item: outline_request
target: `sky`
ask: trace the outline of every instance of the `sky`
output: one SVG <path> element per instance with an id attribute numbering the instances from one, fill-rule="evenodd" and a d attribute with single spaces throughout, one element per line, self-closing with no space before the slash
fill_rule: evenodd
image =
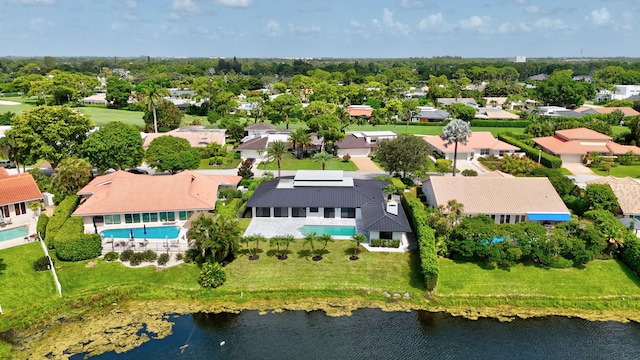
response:
<path id="1" fill-rule="evenodd" d="M 447 56 L 501 58 L 516 56 L 541 57 L 640 57 L 640 0 L 309 0 L 0 0 L 0 56 L 59 56 L 180 57 L 299 58 L 397 58 Z"/>

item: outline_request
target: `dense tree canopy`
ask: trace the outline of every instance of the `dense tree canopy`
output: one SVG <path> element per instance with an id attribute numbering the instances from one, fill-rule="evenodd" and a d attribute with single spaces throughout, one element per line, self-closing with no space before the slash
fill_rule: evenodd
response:
<path id="1" fill-rule="evenodd" d="M 428 157 L 431 153 L 431 149 L 427 143 L 422 138 L 411 135 L 399 135 L 397 139 L 391 140 L 381 141 L 375 151 L 375 155 L 384 170 L 390 173 L 401 173 L 403 177 L 414 174 L 420 171 L 424 171 L 428 165 Z"/>
<path id="2" fill-rule="evenodd" d="M 593 85 L 584 81 L 574 81 L 572 77 L 573 72 L 570 70 L 561 70 L 554 72 L 547 80 L 539 81 L 536 85 L 536 91 L 537 97 L 544 105 L 552 105 L 572 108 L 580 106 L 588 99 L 594 98 L 596 93 Z"/>
<path id="3" fill-rule="evenodd" d="M 118 170 L 119 169 L 129 168 L 139 166 L 144 155 L 144 151 L 142 147 L 142 139 L 138 130 L 131 126 L 119 121 L 115 121 L 107 124 L 88 136 L 88 137 L 82 145 L 82 155 L 94 166 L 101 172 L 111 168 Z"/>
<path id="4" fill-rule="evenodd" d="M 165 135 L 157 138 L 152 141 L 145 153 L 146 162 L 151 166 L 156 168 L 160 171 L 169 171 L 173 173 L 189 169 L 195 169 L 199 166 L 200 158 L 200 153 L 197 148 L 192 148 L 186 139 Z"/>
<path id="5" fill-rule="evenodd" d="M 109 104 L 108 106 L 119 109 L 127 106 L 129 98 L 131 95 L 132 87 L 128 80 L 124 80 L 117 77 L 109 77 L 107 80 L 107 88 L 106 99 Z"/>
<path id="6" fill-rule="evenodd" d="M 145 130 L 148 132 L 154 132 L 154 112 L 157 119 L 157 132 L 166 132 L 180 127 L 182 120 L 184 116 L 184 112 L 180 111 L 174 104 L 166 100 L 162 100 L 153 107 L 150 112 L 146 110 L 143 118 L 146 125 Z"/>

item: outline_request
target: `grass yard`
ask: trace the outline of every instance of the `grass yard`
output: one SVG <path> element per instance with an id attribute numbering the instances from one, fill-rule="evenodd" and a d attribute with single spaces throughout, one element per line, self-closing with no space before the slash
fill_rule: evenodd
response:
<path id="1" fill-rule="evenodd" d="M 0 97 L 0 101 L 1 100 L 11 101 L 20 103 L 20 105 L 0 105 L 0 113 L 11 112 L 17 114 L 21 114 L 23 111 L 36 106 L 36 98 L 12 97 Z"/>
<path id="2" fill-rule="evenodd" d="M 214 165 L 209 165 L 209 159 L 201 159 L 200 162 L 198 169 L 205 169 L 209 170 L 214 169 L 234 169 L 238 167 L 241 161 L 240 159 L 233 159 L 230 164 Z"/>
<path id="3" fill-rule="evenodd" d="M 110 122 L 119 121 L 142 128 L 146 125 L 143 120 L 143 113 L 141 112 L 123 110 L 113 109 L 108 109 L 105 107 L 93 107 L 89 106 L 85 107 L 73 108 L 85 114 L 90 116 L 96 126 L 103 126 Z"/>
<path id="4" fill-rule="evenodd" d="M 611 167 L 609 172 L 603 170 L 599 168 L 594 167 L 590 169 L 598 175 L 605 176 L 610 175 L 616 177 L 624 177 L 628 176 L 634 178 L 640 178 L 640 165 L 620 165 L 615 167 Z"/>
<path id="5" fill-rule="evenodd" d="M 540 267 L 519 264 L 509 270 L 493 269 L 489 270 L 481 268 L 477 263 L 455 261 L 439 258 L 440 272 L 436 292 L 437 296 L 479 296 L 500 297 L 504 296 L 525 297 L 595 298 L 617 296 L 640 296 L 640 279 L 630 269 L 620 262 L 615 260 L 608 260 L 592 261 L 583 269 L 574 268 L 564 269 L 547 269 Z"/>
<path id="6" fill-rule="evenodd" d="M 322 163 L 313 160 L 309 158 L 301 159 L 297 159 L 292 157 L 281 160 L 281 170 L 322 170 Z M 357 171 L 358 167 L 351 161 L 347 162 L 343 162 L 342 160 L 332 160 L 325 163 L 325 170 L 332 170 Z M 259 170 L 277 170 L 277 162 L 273 161 L 266 164 L 263 162 L 259 164 Z"/>

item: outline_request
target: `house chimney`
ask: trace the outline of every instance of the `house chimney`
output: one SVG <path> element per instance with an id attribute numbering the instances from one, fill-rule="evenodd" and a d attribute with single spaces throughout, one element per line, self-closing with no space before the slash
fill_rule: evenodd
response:
<path id="1" fill-rule="evenodd" d="M 389 213 L 397 216 L 398 214 L 398 203 L 393 201 L 389 201 L 386 205 L 386 211 Z"/>

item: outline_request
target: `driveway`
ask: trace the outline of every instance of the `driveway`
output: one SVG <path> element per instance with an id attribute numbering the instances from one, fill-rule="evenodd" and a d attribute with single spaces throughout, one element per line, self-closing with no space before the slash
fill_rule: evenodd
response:
<path id="1" fill-rule="evenodd" d="M 581 163 L 569 163 L 563 162 L 562 167 L 563 167 L 570 171 L 574 176 L 587 175 L 594 176 L 598 176 L 592 170 L 583 164 Z"/>
<path id="2" fill-rule="evenodd" d="M 360 173 L 361 172 L 385 173 L 385 171 L 379 168 L 369 157 L 365 156 L 357 156 L 351 157 L 351 161 L 358 167 Z"/>

